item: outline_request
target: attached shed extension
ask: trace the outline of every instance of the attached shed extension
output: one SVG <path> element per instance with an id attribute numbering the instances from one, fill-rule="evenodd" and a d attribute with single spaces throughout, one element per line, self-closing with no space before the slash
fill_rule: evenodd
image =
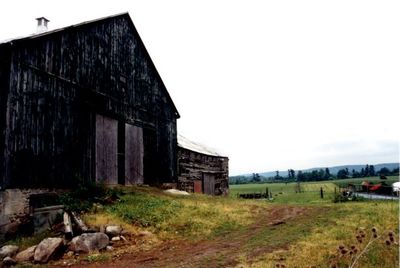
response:
<path id="1" fill-rule="evenodd" d="M 228 157 L 223 156 L 214 150 L 195 142 L 189 140 L 181 135 L 178 135 L 178 189 L 189 192 L 202 193 L 212 195 L 227 195 L 229 191 L 228 174 L 228 163 L 229 161 Z"/>

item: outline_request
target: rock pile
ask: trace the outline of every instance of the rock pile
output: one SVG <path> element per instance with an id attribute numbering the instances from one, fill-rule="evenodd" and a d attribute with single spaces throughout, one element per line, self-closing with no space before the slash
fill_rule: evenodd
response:
<path id="1" fill-rule="evenodd" d="M 29 262 L 41 264 L 47 263 L 48 261 L 61 258 L 65 253 L 70 256 L 83 253 L 86 254 L 101 250 L 111 251 L 115 248 L 111 245 L 115 245 L 119 241 L 126 241 L 125 237 L 121 235 L 123 231 L 122 227 L 117 225 L 109 225 L 102 228 L 103 232 L 96 232 L 88 228 L 85 230 L 89 231 L 76 236 L 69 240 L 71 232 L 71 223 L 65 223 L 65 238 L 57 237 L 51 237 L 43 239 L 38 245 L 32 246 L 20 252 L 18 246 L 12 245 L 7 245 L 0 248 L 0 267 L 7 266 L 12 266 L 18 263 L 25 263 Z"/>

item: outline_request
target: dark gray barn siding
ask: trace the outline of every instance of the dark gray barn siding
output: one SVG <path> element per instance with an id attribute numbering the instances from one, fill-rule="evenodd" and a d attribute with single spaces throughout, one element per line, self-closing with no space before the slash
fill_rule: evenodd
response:
<path id="1" fill-rule="evenodd" d="M 13 41 L 12 45 L 9 93 L 4 101 L 3 87 L 0 101 L 6 102 L 6 112 L 1 111 L 1 115 L 7 115 L 3 123 L 5 128 L 4 167 L 2 171 L 3 185 L 10 187 L 67 186 L 76 177 L 95 180 L 95 123 L 96 113 L 118 120 L 122 124 L 127 123 L 143 128 L 144 152 L 144 180 L 148 183 L 157 183 L 173 180 L 176 176 L 176 151 L 171 149 L 176 147 L 176 124 L 177 112 L 128 15 L 122 15 L 75 27 L 70 27 L 61 31 L 38 37 Z M 0 75 L 7 72 L 7 64 L 2 64 Z M 6 80 L 1 78 L 1 84 Z"/>
<path id="2" fill-rule="evenodd" d="M 4 46 L 0 51 L 0 187 L 5 185 L 4 176 L 1 176 L 5 169 L 5 160 L 3 152 L 5 147 L 5 141 L 6 119 L 7 103 L 9 88 L 10 66 L 10 60 L 11 56 L 9 46 Z"/>

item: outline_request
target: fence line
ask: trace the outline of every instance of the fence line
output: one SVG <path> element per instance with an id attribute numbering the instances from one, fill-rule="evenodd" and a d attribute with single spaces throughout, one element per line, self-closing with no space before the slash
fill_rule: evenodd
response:
<path id="1" fill-rule="evenodd" d="M 372 185 L 372 187 L 365 187 L 365 185 L 351 185 L 346 187 L 334 187 L 333 189 L 329 189 L 322 187 L 318 190 L 311 190 L 297 189 L 293 190 L 287 189 L 273 189 L 276 191 L 272 192 L 267 186 L 265 191 L 245 191 L 237 193 L 236 195 L 238 198 L 251 199 L 273 199 L 273 198 L 283 194 L 299 194 L 299 197 L 304 194 L 307 195 L 314 194 L 316 198 L 318 197 L 321 199 L 330 198 L 334 198 L 338 195 L 351 201 L 355 197 L 360 197 L 373 200 L 399 200 L 399 194 L 393 191 L 392 186 L 382 186 L 376 187 L 376 185 Z M 339 198 L 340 203 L 341 198 Z"/>
<path id="2" fill-rule="evenodd" d="M 303 191 L 305 190 L 287 191 L 278 191 L 273 193 L 267 186 L 265 191 L 254 192 L 246 192 L 238 193 L 235 195 L 239 198 L 250 199 L 272 199 L 274 195 L 275 196 L 285 193 L 296 194 L 307 194 L 311 193 L 314 194 L 319 195 L 321 199 L 323 199 L 325 195 L 334 193 L 337 191 L 328 191 L 322 187 L 321 186 L 319 190 L 309 190 Z"/>

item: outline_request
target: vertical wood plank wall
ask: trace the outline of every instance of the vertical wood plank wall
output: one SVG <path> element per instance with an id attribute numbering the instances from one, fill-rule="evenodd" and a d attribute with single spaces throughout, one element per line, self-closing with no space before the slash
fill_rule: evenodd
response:
<path id="1" fill-rule="evenodd" d="M 6 127 L 7 119 L 6 121 L 7 109 L 7 104 L 9 89 L 10 65 L 10 58 L 11 60 L 10 50 L 9 46 L 5 46 L 0 52 L 0 187 L 6 184 L 6 169 L 7 165 L 5 161 L 9 161 L 8 160 L 3 153 L 5 149 L 5 139 Z"/>

